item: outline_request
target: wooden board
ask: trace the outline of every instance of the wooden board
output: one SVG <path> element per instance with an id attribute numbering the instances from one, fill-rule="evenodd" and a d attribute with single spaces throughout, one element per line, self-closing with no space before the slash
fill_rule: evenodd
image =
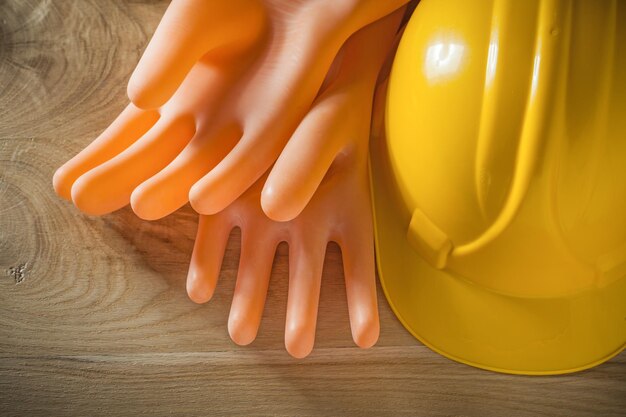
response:
<path id="1" fill-rule="evenodd" d="M 128 208 L 101 218 L 87 217 L 54 195 L 51 185 L 53 171 L 103 130 L 126 103 L 125 86 L 129 76 L 167 4 L 163 1 L 117 0 L 0 0 L 0 416 L 197 415 L 424 415 L 515 416 L 519 415 L 602 416 L 626 416 L 626 354 L 592 370 L 568 376 L 540 378 L 506 376 L 474 369 L 448 360 L 419 345 L 397 322 L 379 290 L 382 332 L 377 347 L 363 352 L 351 343 L 339 249 L 330 245 L 324 275 L 316 347 L 309 359 L 297 360 L 289 357 L 282 346 L 287 284 L 287 247 L 281 246 L 276 257 L 268 301 L 258 339 L 249 347 L 238 347 L 229 340 L 226 324 L 238 261 L 238 234 L 232 236 L 218 289 L 211 303 L 199 306 L 186 299 L 184 281 L 196 227 L 196 215 L 188 208 L 158 222 L 142 222 Z"/>

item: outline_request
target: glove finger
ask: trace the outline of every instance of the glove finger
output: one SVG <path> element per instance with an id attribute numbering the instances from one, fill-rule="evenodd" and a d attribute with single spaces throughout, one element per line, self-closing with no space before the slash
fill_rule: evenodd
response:
<path id="1" fill-rule="evenodd" d="M 285 345 L 288 352 L 296 358 L 302 358 L 306 356 L 312 351 L 314 344 L 322 273 L 327 242 L 318 240 L 303 235 L 302 239 L 290 243 L 289 256 L 289 286 L 285 333 Z"/>
<path id="2" fill-rule="evenodd" d="M 204 176 L 208 171 L 222 160 L 241 137 L 241 129 L 237 126 L 229 126 L 211 135 L 203 136 L 196 135 L 176 158 L 162 170 L 141 184 L 131 194 L 131 204 L 134 212 L 142 219 L 153 220 L 166 216 L 181 207 L 189 201 L 189 192 L 194 183 Z"/>
<path id="3" fill-rule="evenodd" d="M 204 303 L 210 300 L 214 292 L 215 288 L 220 272 L 221 266 L 232 225 L 225 216 L 218 215 L 214 216 L 200 216 L 197 234 L 187 277 L 187 281 L 186 286 L 189 297 L 196 303 Z"/>
<path id="4" fill-rule="evenodd" d="M 166 120 L 162 118 L 140 139 L 128 148 L 110 160 L 79 177 L 72 187 L 71 193 L 74 204 L 81 210 L 88 214 L 97 215 L 107 214 L 124 206 L 129 203 L 131 192 L 141 183 L 158 172 L 178 155 L 194 134 L 195 127 L 192 120 L 185 118 Z"/>
<path id="5" fill-rule="evenodd" d="M 276 221 L 286 221 L 291 220 L 300 214 L 315 192 L 338 153 L 345 144 L 351 130 L 352 124 L 346 121 L 345 102 L 342 94 L 322 98 L 310 111 L 296 130 L 274 165 L 264 186 L 261 198 L 261 203 L 263 210 L 267 216 Z"/>
<path id="6" fill-rule="evenodd" d="M 194 65 L 208 52 L 222 49 L 241 50 L 250 45 L 259 36 L 263 23 L 263 12 L 257 2 L 246 0 L 214 1 L 203 1 L 176 0 L 171 3 L 131 77 L 128 86 L 128 95 L 132 102 L 140 108 L 148 109 L 160 107 L 171 97 Z M 227 48 L 219 48 L 227 45 Z"/>
<path id="7" fill-rule="evenodd" d="M 228 322 L 228 329 L 231 339 L 239 345 L 246 345 L 252 342 L 256 337 L 262 316 L 268 288 L 277 242 L 273 237 L 267 235 L 267 230 L 257 230 L 253 227 L 242 228 L 242 240 L 239 269 Z"/>
<path id="8" fill-rule="evenodd" d="M 244 136 L 234 147 L 216 166 L 193 185 L 189 193 L 189 199 L 193 208 L 199 213 L 208 215 L 217 213 L 225 208 L 245 192 L 250 186 L 256 182 L 276 159 L 284 143 L 257 136 L 253 138 Z"/>
<path id="9" fill-rule="evenodd" d="M 159 113 L 152 111 L 142 111 L 130 103 L 105 131 L 79 153 L 59 168 L 55 173 L 53 179 L 53 185 L 56 193 L 61 197 L 71 201 L 71 189 L 76 179 L 86 172 L 111 159 L 130 146 L 146 133 L 159 119 Z"/>
<path id="10" fill-rule="evenodd" d="M 356 344 L 363 348 L 370 347 L 376 343 L 379 335 L 379 319 L 377 305 L 375 271 L 375 259 L 371 213 L 368 199 L 368 204 L 355 210 L 350 216 L 350 220 L 346 224 L 337 243 L 341 247 L 343 262 L 348 307 L 353 338 Z"/>

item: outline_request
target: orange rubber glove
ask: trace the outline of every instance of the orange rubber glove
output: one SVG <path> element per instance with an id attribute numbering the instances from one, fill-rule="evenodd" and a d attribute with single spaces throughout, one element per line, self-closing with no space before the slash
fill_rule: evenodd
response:
<path id="1" fill-rule="evenodd" d="M 171 213 L 191 199 L 192 206 L 201 213 L 212 214 L 224 209 L 258 179 L 276 160 L 294 132 L 311 129 L 300 126 L 317 93 L 339 48 L 352 33 L 400 7 L 408 0 L 173 0 L 129 83 L 129 96 L 133 102 L 100 137 L 57 171 L 54 178 L 55 189 L 63 197 L 72 199 L 78 208 L 90 214 L 106 214 L 131 202 L 134 211 L 142 218 L 155 219 Z M 290 208 L 282 209 L 282 199 L 273 196 L 293 187 L 288 178 L 299 173 L 299 167 L 287 169 L 290 164 L 284 157 L 280 171 L 286 182 L 273 173 L 263 195 L 264 207 L 268 215 L 279 220 L 287 220 L 296 216 L 303 201 L 309 198 L 318 178 L 308 181 L 306 190 L 295 194 Z"/>
<path id="2" fill-rule="evenodd" d="M 227 208 L 215 215 L 201 216 L 187 281 L 187 290 L 191 299 L 199 303 L 208 301 L 213 294 L 229 234 L 234 227 L 240 227 L 242 240 L 239 270 L 228 325 L 232 340 L 243 345 L 252 342 L 256 336 L 262 315 L 275 251 L 281 240 L 289 243 L 289 285 L 285 340 L 287 351 L 295 357 L 304 357 L 311 352 L 314 342 L 322 271 L 328 241 L 336 241 L 342 250 L 347 298 L 353 339 L 359 347 L 371 347 L 379 336 L 371 205 L 369 189 L 367 157 L 373 96 L 379 70 L 390 50 L 402 16 L 401 10 L 364 28 L 349 39 L 338 56 L 322 91 L 281 155 L 267 181 L 264 192 L 270 189 L 278 192 L 269 194 L 280 213 L 303 212 L 289 222 L 277 222 L 265 217 L 259 202 L 264 176 Z"/>

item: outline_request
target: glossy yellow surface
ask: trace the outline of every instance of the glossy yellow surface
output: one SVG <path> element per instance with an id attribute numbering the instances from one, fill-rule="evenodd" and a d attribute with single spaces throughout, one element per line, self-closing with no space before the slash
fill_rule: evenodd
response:
<path id="1" fill-rule="evenodd" d="M 409 331 L 432 348 L 453 359 L 480 367 L 510 373 L 544 374 L 569 372 L 593 366 L 622 350 L 626 341 L 626 41 L 626 3 L 618 1 L 502 0 L 471 2 L 460 0 L 423 0 L 413 15 L 400 44 L 390 77 L 386 119 L 386 142 L 383 135 L 373 141 L 371 161 L 379 271 L 390 304 Z"/>

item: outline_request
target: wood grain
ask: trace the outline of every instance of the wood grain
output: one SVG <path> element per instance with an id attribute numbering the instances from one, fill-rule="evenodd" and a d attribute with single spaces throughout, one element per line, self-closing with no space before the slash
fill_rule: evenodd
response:
<path id="1" fill-rule="evenodd" d="M 329 245 L 323 281 L 316 348 L 309 358 L 297 361 L 284 352 L 283 337 L 287 283 L 287 247 L 281 246 L 277 253 L 265 314 L 258 338 L 250 347 L 236 347 L 227 336 L 226 324 L 238 261 L 238 233 L 232 235 L 214 300 L 199 307 L 185 296 L 184 281 L 196 227 L 196 215 L 187 207 L 162 221 L 142 222 L 126 209 L 101 218 L 87 217 L 54 195 L 51 184 L 53 170 L 91 141 L 126 104 L 125 84 L 167 4 L 163 1 L 109 0 L 0 0 L 0 273 L 0 416 L 196 415 L 457 415 L 480 416 L 555 415 L 626 416 L 626 354 L 594 369 L 569 376 L 540 378 L 507 376 L 481 371 L 446 360 L 417 343 L 397 322 L 379 291 L 382 331 L 378 346 L 365 352 L 353 346 L 350 335 L 339 248 Z"/>

